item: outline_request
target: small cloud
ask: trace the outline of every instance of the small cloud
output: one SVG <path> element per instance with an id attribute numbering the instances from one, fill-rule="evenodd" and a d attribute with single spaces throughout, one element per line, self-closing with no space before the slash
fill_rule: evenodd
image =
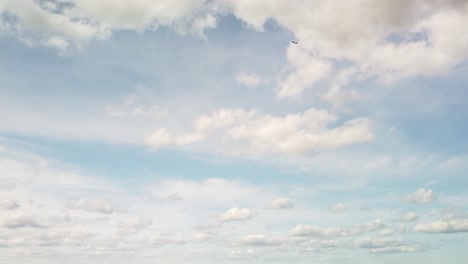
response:
<path id="1" fill-rule="evenodd" d="M 404 214 L 398 218 L 398 221 L 404 222 L 408 222 L 415 221 L 418 217 L 416 213 L 412 212 L 408 212 Z"/>
<path id="2" fill-rule="evenodd" d="M 236 241 L 236 244 L 241 245 L 260 246 L 269 246 L 282 244 L 282 242 L 278 240 L 265 237 L 264 235 L 249 235 L 241 238 Z"/>
<path id="3" fill-rule="evenodd" d="M 408 203 L 419 204 L 425 204 L 433 202 L 437 200 L 437 198 L 434 192 L 430 189 L 420 188 L 413 193 L 408 195 L 404 198 L 404 201 Z"/>
<path id="4" fill-rule="evenodd" d="M 245 221 L 250 219 L 253 218 L 254 214 L 249 210 L 245 208 L 241 208 L 233 207 L 224 213 L 219 215 L 218 217 L 218 221 L 222 222 L 241 221 Z"/>
<path id="5" fill-rule="evenodd" d="M 164 128 L 162 128 L 155 131 L 150 135 L 146 137 L 146 143 L 154 147 L 177 146 L 185 145 L 200 141 L 204 138 L 202 135 L 198 133 L 186 134 L 178 136 L 174 135 L 169 132 Z"/>
<path id="6" fill-rule="evenodd" d="M 418 232 L 433 233 L 449 233 L 468 232 L 468 219 L 460 219 L 458 218 L 456 219 L 444 221 L 439 221 L 427 223 L 421 223 L 416 225 L 413 229 L 413 230 Z"/>
<path id="7" fill-rule="evenodd" d="M 263 82 L 261 81 L 263 81 L 261 77 L 253 73 L 249 73 L 242 71 L 236 75 L 236 79 L 237 83 L 238 83 L 245 86 L 249 88 L 252 88 L 257 86 Z"/>
<path id="8" fill-rule="evenodd" d="M 115 211 L 114 210 L 108 202 L 101 200 L 93 200 L 81 199 L 81 200 L 74 202 L 72 202 L 68 203 L 68 207 L 72 209 L 84 210 L 85 211 L 101 213 L 106 214 L 111 214 Z"/>
<path id="9" fill-rule="evenodd" d="M 270 205 L 267 206 L 267 209 L 286 209 L 294 207 L 294 203 L 288 198 L 277 198 L 271 202 Z"/>
<path id="10" fill-rule="evenodd" d="M 343 212 L 347 210 L 348 210 L 348 208 L 346 204 L 340 202 L 340 203 L 335 204 L 335 205 L 330 209 L 334 212 L 338 213 Z"/>
<path id="11" fill-rule="evenodd" d="M 129 219 L 125 221 L 120 221 L 118 225 L 119 229 L 118 234 L 121 235 L 131 235 L 136 233 L 147 227 L 151 226 L 153 223 L 152 219 L 148 217 L 139 217 L 137 218 Z"/>

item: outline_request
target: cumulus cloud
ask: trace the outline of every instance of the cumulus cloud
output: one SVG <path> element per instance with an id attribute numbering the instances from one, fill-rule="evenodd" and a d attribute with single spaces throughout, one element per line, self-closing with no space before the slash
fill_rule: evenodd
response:
<path id="1" fill-rule="evenodd" d="M 288 198 L 286 198 L 280 197 L 282 198 L 277 198 L 270 203 L 267 207 L 269 209 L 286 209 L 294 207 L 294 205 L 293 201 Z"/>
<path id="2" fill-rule="evenodd" d="M 138 0 L 133 2 L 104 0 L 100 1 L 81 0 L 61 1 L 47 1 L 39 2 L 31 0 L 23 1 L 5 1 L 0 12 L 0 21 L 11 25 L 3 30 L 11 34 L 16 34 L 29 43 L 40 44 L 64 50 L 71 46 L 81 47 L 91 40 L 107 38 L 113 32 L 119 30 L 130 30 L 141 32 L 148 30 L 154 30 L 161 26 L 171 27 L 177 32 L 183 34 L 192 34 L 202 36 L 205 29 L 216 27 L 216 19 L 211 8 L 202 0 L 185 0 L 176 2 L 170 1 L 160 1 L 156 3 L 148 0 Z"/>
<path id="3" fill-rule="evenodd" d="M 408 252 L 413 252 L 417 250 L 417 246 L 412 246 L 405 243 L 401 239 L 397 238 L 382 238 L 376 239 L 367 237 L 365 238 L 358 239 L 354 241 L 355 246 L 362 248 L 369 249 L 370 252 L 375 253 L 387 253 Z"/>
<path id="4" fill-rule="evenodd" d="M 220 214 L 217 219 L 221 222 L 244 221 L 248 220 L 254 217 L 254 213 L 248 209 L 244 208 L 233 207 L 225 212 L 225 213 Z"/>
<path id="5" fill-rule="evenodd" d="M 325 227 L 306 225 L 300 224 L 293 228 L 289 233 L 292 236 L 297 237 L 306 236 L 329 237 L 339 237 L 354 236 L 361 235 L 368 232 L 371 232 L 383 229 L 386 225 L 384 223 L 377 219 L 376 220 L 350 228 L 336 227 Z"/>
<path id="6" fill-rule="evenodd" d="M 420 223 L 414 226 L 414 230 L 419 232 L 432 233 L 451 233 L 464 232 L 468 232 L 468 219 L 461 219 L 457 218 L 455 219 L 443 221 L 442 220 L 433 222 L 425 223 Z"/>
<path id="7" fill-rule="evenodd" d="M 292 72 L 284 78 L 284 80 L 279 84 L 279 88 L 276 95 L 280 98 L 296 97 L 302 93 L 304 89 L 325 78 L 331 73 L 331 65 L 326 61 L 315 56 L 310 55 L 304 50 L 292 44 L 288 49 L 287 53 L 287 57 L 293 68 Z"/>
<path id="8" fill-rule="evenodd" d="M 434 192 L 430 189 L 420 188 L 413 193 L 408 195 L 404 198 L 404 201 L 408 203 L 421 204 L 425 204 L 430 203 L 436 201 L 437 198 Z"/>
<path id="9" fill-rule="evenodd" d="M 95 199 L 95 200 L 82 199 L 75 202 L 72 202 L 68 203 L 68 207 L 72 209 L 82 210 L 92 212 L 94 212 L 106 214 L 110 214 L 114 213 L 114 210 L 108 202 L 103 200 L 99 200 Z"/>
<path id="10" fill-rule="evenodd" d="M 254 110 L 248 111 L 241 109 L 221 109 L 209 115 L 200 116 L 194 121 L 194 133 L 178 136 L 174 136 L 165 129 L 159 129 L 149 136 L 147 141 L 151 146 L 182 145 L 187 144 L 207 138 L 212 142 L 218 142 L 225 152 L 232 153 L 246 153 L 251 154 L 278 153 L 294 155 L 302 155 L 320 149 L 336 148 L 347 145 L 367 142 L 373 140 L 372 122 L 368 119 L 360 117 L 346 121 L 340 126 L 328 127 L 338 120 L 337 116 L 324 110 L 311 108 L 302 113 L 289 114 L 285 116 L 276 116 L 260 113 Z"/>
<path id="11" fill-rule="evenodd" d="M 297 0 L 280 3 L 264 0 L 250 2 L 243 0 L 230 1 L 219 0 L 215 1 L 230 10 L 237 17 L 255 29 L 262 30 L 266 21 L 270 19 L 293 33 L 299 44 L 290 46 L 287 54 L 289 65 L 293 70 L 285 75 L 277 95 L 281 98 L 295 96 L 302 93 L 304 89 L 313 86 L 315 82 L 328 77 L 332 73 L 331 68 L 337 69 L 345 63 L 357 71 L 351 76 L 351 80 L 359 80 L 375 77 L 384 82 L 392 82 L 409 76 L 441 74 L 467 59 L 468 40 L 456 37 L 464 34 L 464 26 L 468 20 L 468 10 L 466 1 L 449 0 L 445 1 L 394 1 L 390 0 L 352 1 L 345 2 L 321 0 L 313 1 L 303 1 Z M 330 92 L 326 99 L 337 102 L 347 97 L 352 98 L 354 94 L 342 95 Z"/>

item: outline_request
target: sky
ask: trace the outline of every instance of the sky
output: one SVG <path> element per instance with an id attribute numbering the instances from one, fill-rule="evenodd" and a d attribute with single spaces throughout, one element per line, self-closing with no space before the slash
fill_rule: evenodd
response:
<path id="1" fill-rule="evenodd" d="M 159 0 L 0 0 L 0 263 L 90 263 L 163 263 L 174 264 L 249 263 L 388 264 L 392 263 L 463 264 L 468 258 L 468 122 L 468 1 L 462 0 L 288 0 Z"/>

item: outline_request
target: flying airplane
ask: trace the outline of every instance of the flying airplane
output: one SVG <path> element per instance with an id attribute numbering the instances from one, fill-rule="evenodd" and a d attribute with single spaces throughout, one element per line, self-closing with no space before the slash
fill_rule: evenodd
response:
<path id="1" fill-rule="evenodd" d="M 298 41 L 290 41 L 294 44 L 298 44 Z"/>

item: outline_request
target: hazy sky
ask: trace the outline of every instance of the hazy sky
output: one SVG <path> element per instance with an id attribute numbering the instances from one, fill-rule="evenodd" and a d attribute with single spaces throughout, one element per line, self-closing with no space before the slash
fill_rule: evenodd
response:
<path id="1" fill-rule="evenodd" d="M 389 263 L 462 264 L 468 259 L 468 43 L 468 1 L 460 0 L 210 0 L 0 0 L 0 263 L 71 264 L 133 263 L 137 264 L 282 263 L 366 264 Z"/>

